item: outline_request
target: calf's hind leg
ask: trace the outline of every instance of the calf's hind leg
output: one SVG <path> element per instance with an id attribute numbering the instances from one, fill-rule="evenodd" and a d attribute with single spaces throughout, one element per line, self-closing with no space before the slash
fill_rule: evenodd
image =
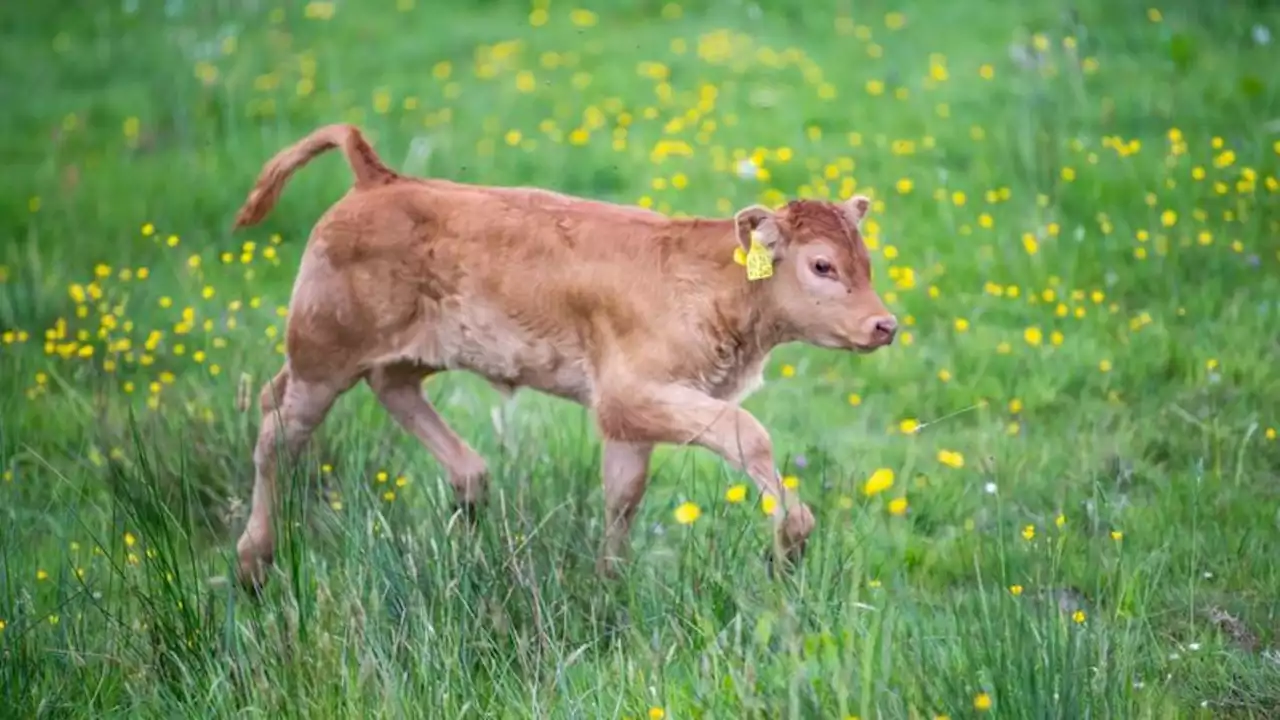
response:
<path id="1" fill-rule="evenodd" d="M 277 451 L 283 449 L 282 461 L 294 462 L 314 431 L 324 419 L 337 397 L 352 385 L 351 381 L 336 383 L 307 381 L 291 374 L 287 364 L 260 393 L 261 424 L 254 452 L 255 476 L 250 517 L 237 545 L 239 582 L 248 589 L 260 588 L 265 582 L 267 569 L 273 561 L 275 541 L 272 524 L 274 511 L 278 498 L 276 479 Z"/>
<path id="2" fill-rule="evenodd" d="M 452 430 L 422 393 L 421 382 L 432 371 L 409 364 L 396 364 L 377 368 L 368 375 L 368 382 L 383 406 L 402 427 L 417 438 L 437 459 L 444 467 L 460 508 L 465 512 L 469 520 L 475 521 L 478 506 L 484 499 L 487 488 L 487 465 L 482 457 Z"/>
<path id="3" fill-rule="evenodd" d="M 634 443 L 607 441 L 603 445 L 602 474 L 606 517 L 604 541 L 597 562 L 597 571 L 605 577 L 613 578 L 618 576 L 620 567 L 629 555 L 629 538 L 632 522 L 646 490 L 650 461 L 654 446 L 647 443 Z"/>

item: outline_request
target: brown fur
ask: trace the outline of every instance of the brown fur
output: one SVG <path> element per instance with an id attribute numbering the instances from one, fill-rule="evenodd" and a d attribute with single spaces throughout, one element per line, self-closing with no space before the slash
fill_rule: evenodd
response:
<path id="1" fill-rule="evenodd" d="M 693 443 L 718 453 L 778 500 L 777 548 L 797 557 L 814 525 L 810 509 L 780 483 L 767 431 L 737 403 L 757 386 L 770 349 L 796 340 L 828 348 L 868 351 L 892 342 L 897 323 L 872 288 L 869 258 L 858 229 L 870 203 L 860 195 L 843 202 L 795 201 L 776 211 L 753 205 L 726 219 L 674 219 L 649 211 L 529 188 L 489 187 L 402 176 L 385 167 L 354 126 L 325 126 L 269 161 L 236 218 L 236 228 L 253 225 L 269 213 L 291 173 L 319 153 L 342 147 L 356 177 L 355 187 L 326 211 L 312 230 L 293 288 L 286 337 L 287 361 L 262 394 L 263 421 L 255 455 L 257 469 L 252 514 L 239 545 L 241 581 L 260 584 L 273 552 L 271 517 L 276 491 L 270 454 L 280 442 L 289 457 L 296 455 L 338 396 L 364 379 L 391 415 L 441 460 L 461 502 L 475 504 L 485 496 L 486 462 L 449 428 L 419 391 L 423 377 L 445 370 L 472 370 L 503 390 L 529 387 L 580 403 L 591 410 L 604 440 L 604 483 L 608 526 L 600 565 L 607 573 L 626 548 L 630 524 L 644 491 L 650 453 L 655 443 Z M 753 231 L 774 254 L 774 276 L 751 282 L 733 258 L 735 246 L 749 247 Z"/>

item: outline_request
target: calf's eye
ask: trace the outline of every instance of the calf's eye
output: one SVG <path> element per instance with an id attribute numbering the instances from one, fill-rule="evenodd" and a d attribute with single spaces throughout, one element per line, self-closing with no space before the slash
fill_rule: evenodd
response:
<path id="1" fill-rule="evenodd" d="M 813 262 L 813 269 L 816 274 L 823 276 L 830 276 L 834 274 L 834 269 L 830 262 L 824 259 L 818 259 Z"/>

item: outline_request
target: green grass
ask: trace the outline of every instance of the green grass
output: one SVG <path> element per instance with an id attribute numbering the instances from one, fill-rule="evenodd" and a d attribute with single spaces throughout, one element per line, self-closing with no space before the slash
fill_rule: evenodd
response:
<path id="1" fill-rule="evenodd" d="M 586 28 L 558 1 L 536 28 L 524 3 L 379 0 L 363 4 L 140 2 L 3 6 L 0 208 L 0 708 L 11 717 L 217 716 L 360 717 L 970 717 L 984 692 L 991 717 L 1275 717 L 1280 713 L 1279 524 L 1280 135 L 1276 45 L 1255 42 L 1254 25 L 1280 30 L 1280 12 L 1263 4 L 1166 3 L 1158 16 L 1133 3 L 870 3 L 598 2 Z M 766 387 L 745 403 L 772 431 L 778 457 L 819 517 L 806 562 L 791 578 L 768 580 L 761 557 L 770 525 L 752 503 L 726 503 L 726 488 L 745 481 L 702 450 L 663 448 L 633 535 L 635 558 L 616 584 L 592 569 L 602 532 L 598 439 L 583 409 L 529 392 L 508 403 L 473 376 L 433 377 L 424 391 L 493 467 L 491 508 L 473 537 L 450 525 L 451 495 L 436 463 L 359 388 L 340 400 L 289 484 L 275 577 L 259 603 L 224 583 L 247 512 L 258 414 L 238 409 L 278 367 L 282 308 L 310 226 L 351 180 L 337 153 L 302 170 L 264 226 L 232 236 L 230 221 L 265 159 L 322 123 L 357 121 L 389 164 L 406 172 L 492 184 L 530 184 L 678 213 L 717 214 L 800 195 L 873 194 L 876 283 L 908 331 L 895 347 L 860 358 L 790 345 L 774 353 Z M 894 472 L 894 486 L 869 498 L 863 484 L 879 468 Z M 690 527 L 674 523 L 673 508 L 690 500 L 704 511 Z M 767 175 L 743 179 L 737 165 L 754 154 Z"/>

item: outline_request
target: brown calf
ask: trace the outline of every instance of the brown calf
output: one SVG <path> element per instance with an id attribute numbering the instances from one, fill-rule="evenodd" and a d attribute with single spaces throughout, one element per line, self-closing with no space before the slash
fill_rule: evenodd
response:
<path id="1" fill-rule="evenodd" d="M 354 126 L 332 125 L 321 128 L 268 161 L 235 221 L 236 229 L 256 224 L 271 210 L 290 174 L 315 156 L 334 147 L 342 147 L 355 175 L 355 186 L 325 212 L 313 229 L 296 277 L 289 308 L 284 366 L 261 393 L 262 423 L 254 455 L 256 472 L 251 515 L 238 544 L 240 582 L 260 586 L 273 554 L 272 514 L 276 496 L 273 454 L 280 439 L 289 458 L 295 457 L 337 398 L 363 378 L 398 423 L 418 438 L 444 466 L 459 503 L 470 510 L 486 495 L 486 461 L 449 427 L 421 393 L 421 381 L 434 372 L 469 369 L 505 391 L 527 386 L 589 407 L 603 438 L 603 478 L 607 527 L 599 568 L 611 575 L 627 549 L 631 521 L 645 491 L 650 456 L 655 443 L 691 443 L 712 450 L 749 475 L 760 491 L 777 502 L 775 548 L 795 560 L 815 524 L 810 509 L 780 483 L 767 431 L 737 403 L 759 385 L 766 356 L 773 347 L 791 341 L 864 353 L 893 342 L 897 323 L 872 288 L 869 256 L 858 229 L 871 203 L 860 195 L 839 203 L 800 199 L 775 211 L 752 205 L 725 219 L 673 219 L 651 211 L 527 188 L 487 187 L 403 176 L 386 167 Z M 761 268 L 768 276 L 749 280 L 746 267 Z"/>

